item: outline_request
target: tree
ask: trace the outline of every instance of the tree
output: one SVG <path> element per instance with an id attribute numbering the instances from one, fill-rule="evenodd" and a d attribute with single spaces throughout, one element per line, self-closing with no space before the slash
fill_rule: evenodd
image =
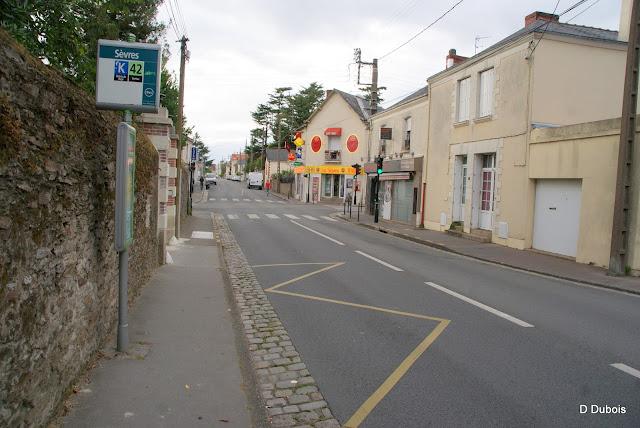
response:
<path id="1" fill-rule="evenodd" d="M 133 34 L 136 40 L 156 43 L 164 31 L 164 25 L 156 19 L 157 11 L 163 0 L 0 0 L 0 22 L 14 37 L 36 56 L 46 63 L 60 70 L 80 86 L 91 93 L 95 92 L 96 59 L 97 55 L 97 40 L 101 38 L 126 40 L 128 34 Z"/>
<path id="2" fill-rule="evenodd" d="M 362 92 L 361 97 L 370 102 L 371 100 L 371 86 L 363 86 L 365 87 L 361 87 L 358 89 Z M 384 100 L 381 95 L 383 91 L 387 89 L 388 88 L 384 86 L 380 86 L 379 88 L 378 86 L 377 100 L 377 104 L 380 105 Z"/>

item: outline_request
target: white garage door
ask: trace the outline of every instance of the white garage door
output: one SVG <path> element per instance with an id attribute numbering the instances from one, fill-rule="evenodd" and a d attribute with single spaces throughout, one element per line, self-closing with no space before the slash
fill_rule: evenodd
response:
<path id="1" fill-rule="evenodd" d="M 575 257 L 577 252 L 581 198 L 581 180 L 555 180 L 547 179 L 545 180 L 537 180 L 536 187 L 533 239 L 533 248 L 554 253 Z"/>

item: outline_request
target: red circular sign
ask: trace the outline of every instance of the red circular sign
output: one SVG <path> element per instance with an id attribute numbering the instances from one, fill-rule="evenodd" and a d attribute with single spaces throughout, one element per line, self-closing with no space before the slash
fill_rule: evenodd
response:
<path id="1" fill-rule="evenodd" d="M 311 141 L 311 147 L 313 151 L 313 152 L 317 152 L 320 150 L 321 146 L 321 140 L 319 136 L 314 136 Z"/>
<path id="2" fill-rule="evenodd" d="M 358 140 L 356 136 L 354 135 L 350 135 L 347 140 L 346 145 L 347 143 L 347 148 L 350 152 L 354 152 L 357 150 L 358 146 Z"/>

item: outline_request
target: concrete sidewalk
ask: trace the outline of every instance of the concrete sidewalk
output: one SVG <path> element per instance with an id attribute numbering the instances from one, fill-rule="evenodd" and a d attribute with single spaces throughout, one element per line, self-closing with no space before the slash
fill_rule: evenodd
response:
<path id="1" fill-rule="evenodd" d="M 172 262 L 157 269 L 130 312 L 130 348 L 127 354 L 116 353 L 112 342 L 104 351 L 104 356 L 88 374 L 88 383 L 79 386 L 77 394 L 73 397 L 69 414 L 62 421 L 63 425 L 71 427 L 171 427 L 181 426 L 232 427 L 247 427 L 256 424 L 252 419 L 253 388 L 245 386 L 239 361 L 243 361 L 244 356 L 239 355 L 229 306 L 227 302 L 216 240 L 205 237 L 213 231 L 210 213 L 194 209 L 194 215 L 183 224 L 182 237 L 190 237 L 193 231 L 204 232 L 201 239 L 183 239 L 178 244 L 168 247 Z"/>
<path id="2" fill-rule="evenodd" d="M 579 263 L 560 257 L 544 254 L 529 250 L 519 250 L 491 243 L 482 243 L 450 235 L 444 232 L 428 230 L 392 221 L 381 220 L 377 224 L 373 222 L 373 216 L 361 211 L 359 222 L 357 218 L 357 213 L 354 208 L 351 218 L 339 212 L 338 217 L 355 224 L 435 248 L 489 262 L 550 276 L 602 287 L 640 294 L 640 278 L 634 277 L 617 277 L 607 275 L 606 269 Z"/>

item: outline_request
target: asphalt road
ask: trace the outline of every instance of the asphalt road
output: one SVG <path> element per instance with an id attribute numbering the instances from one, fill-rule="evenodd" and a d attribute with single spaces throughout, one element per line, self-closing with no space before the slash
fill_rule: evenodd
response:
<path id="1" fill-rule="evenodd" d="M 330 215 L 342 207 L 285 202 L 262 191 L 245 189 L 244 184 L 222 180 L 208 192 L 207 208 L 224 215 L 264 289 L 326 267 L 326 270 L 279 287 L 269 297 L 339 422 L 368 427 L 483 426 L 640 426 L 640 297 L 526 273 L 458 256 L 332 219 Z M 608 413 L 590 413 L 595 409 Z"/>

